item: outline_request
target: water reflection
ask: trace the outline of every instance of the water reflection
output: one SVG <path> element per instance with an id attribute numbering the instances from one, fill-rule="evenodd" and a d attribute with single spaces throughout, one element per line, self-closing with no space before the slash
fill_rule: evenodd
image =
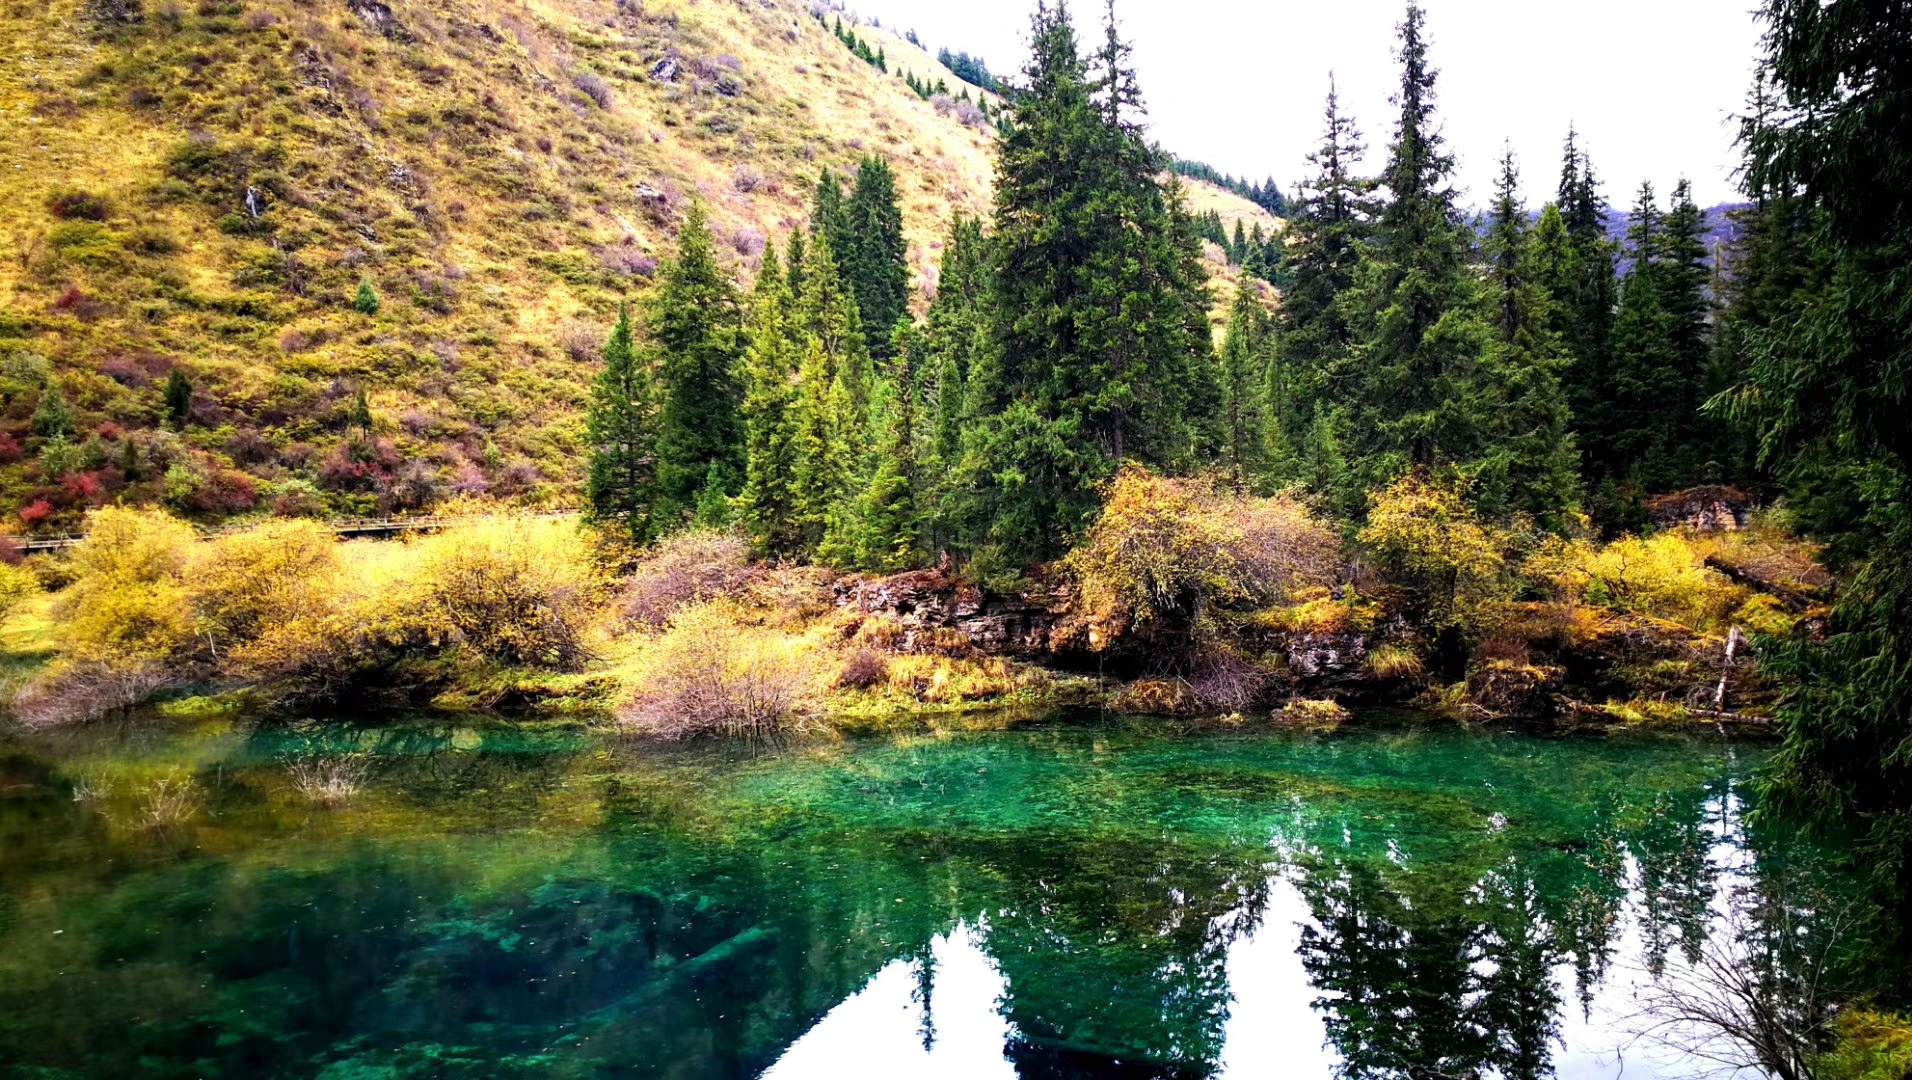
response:
<path id="1" fill-rule="evenodd" d="M 128 746 L 102 740 L 16 746 L 5 752 L 0 844 L 0 1068 L 56 1075 L 875 1077 L 1325 1077 L 1368 1078 L 1698 1076 L 1696 1061 L 1622 1050 L 1644 984 L 1688 969 L 1730 921 L 1785 986 L 1788 935 L 1811 922 L 1788 882 L 1825 879 L 1813 856 L 1744 823 L 1745 752 L 1700 743 L 1569 743 L 1452 732 L 1328 739 L 1168 739 L 1089 729 L 794 749 L 775 754 L 601 743 L 575 735 L 423 724 L 370 730 L 236 728 Z M 135 825 L 123 805 L 160 769 L 189 770 L 206 789 L 205 811 L 163 837 Z M 343 810 L 317 810 L 287 783 L 287 760 L 348 751 L 373 755 L 363 788 Z M 76 777 L 119 793 L 75 803 Z"/>

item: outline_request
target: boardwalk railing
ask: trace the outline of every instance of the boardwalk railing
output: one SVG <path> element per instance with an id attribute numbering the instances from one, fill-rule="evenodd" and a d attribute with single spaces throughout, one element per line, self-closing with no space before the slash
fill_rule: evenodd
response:
<path id="1" fill-rule="evenodd" d="M 334 533 L 341 536 L 387 535 L 413 531 L 427 531 L 458 527 L 485 520 L 488 515 L 429 515 L 334 519 L 323 523 Z M 12 538 L 21 550 L 28 553 L 54 551 L 77 545 L 85 539 L 85 534 L 62 534 L 56 536 L 22 537 Z M 578 517 L 581 511 L 574 509 L 516 511 L 511 516 L 530 517 Z M 200 539 L 206 539 L 244 531 L 253 525 L 236 525 L 200 531 Z"/>

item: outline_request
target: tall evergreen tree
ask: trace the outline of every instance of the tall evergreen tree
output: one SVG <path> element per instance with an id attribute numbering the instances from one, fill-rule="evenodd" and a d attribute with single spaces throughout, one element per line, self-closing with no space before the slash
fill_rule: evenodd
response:
<path id="1" fill-rule="evenodd" d="M 869 479 L 855 507 L 854 562 L 859 568 L 878 573 L 891 573 L 917 566 L 921 559 L 921 480 L 919 456 L 919 398 L 916 372 L 924 357 L 919 333 L 906 323 L 898 326 L 889 359 L 873 393 L 869 427 L 874 437 L 870 444 L 871 463 L 863 470 Z"/>
<path id="2" fill-rule="evenodd" d="M 1383 182 L 1389 193 L 1379 216 L 1373 275 L 1365 287 L 1364 336 L 1357 361 L 1361 371 L 1351 449 L 1360 482 L 1368 489 L 1378 488 L 1409 468 L 1445 465 L 1471 468 L 1479 459 L 1497 388 L 1487 385 L 1481 361 L 1489 333 L 1477 314 L 1478 290 L 1469 265 L 1471 239 L 1449 183 L 1454 164 L 1434 121 L 1435 72 L 1429 62 L 1422 9 L 1411 2 L 1399 30 L 1402 77 L 1397 99 L 1400 112 Z"/>
<path id="3" fill-rule="evenodd" d="M 812 240 L 825 239 L 834 254 L 838 276 L 848 281 L 850 274 L 849 257 L 856 247 L 850 210 L 840 177 L 827 168 L 821 171 L 813 194 L 809 232 Z M 798 265 L 808 267 L 807 261 Z"/>
<path id="4" fill-rule="evenodd" d="M 1238 486 L 1259 487 L 1266 478 L 1268 441 L 1266 399 L 1272 338 L 1269 316 L 1253 284 L 1245 280 L 1236 292 L 1220 353 L 1220 439 L 1218 459 L 1222 468 Z"/>
<path id="5" fill-rule="evenodd" d="M 668 528 L 693 511 L 714 469 L 724 494 L 734 494 L 743 481 L 741 390 L 736 374 L 740 356 L 741 318 L 735 289 L 716 261 L 711 236 L 700 204 L 692 203 L 679 230 L 677 256 L 660 270 L 658 290 L 651 304 L 647 341 L 653 360 L 658 400 L 656 459 L 651 514 L 660 528 Z"/>
<path id="6" fill-rule="evenodd" d="M 1767 651 L 1762 665 L 1794 683 L 1777 715 L 1782 744 L 1770 806 L 1809 810 L 1839 831 L 1855 830 L 1870 849 L 1864 861 L 1894 902 L 1902 938 L 1872 943 L 1882 952 L 1905 953 L 1903 935 L 1912 929 L 1912 766 L 1906 740 L 1912 735 L 1912 424 L 1905 418 L 1912 371 L 1912 193 L 1912 33 L 1901 5 L 1764 0 L 1765 55 L 1760 69 L 1781 106 L 1747 126 L 1749 193 L 1771 207 L 1794 199 L 1812 251 L 1809 286 L 1772 297 L 1781 313 L 1751 337 L 1751 363 L 1744 389 L 1734 397 L 1740 414 L 1763 424 L 1763 461 L 1791 478 L 1831 468 L 1861 475 L 1859 512 L 1828 538 L 1866 553 L 1838 600 L 1823 640 L 1800 636 Z"/>
<path id="7" fill-rule="evenodd" d="M 745 483 L 738 502 L 742 518 L 757 550 L 768 554 L 795 555 L 802 546 L 794 493 L 796 464 L 793 427 L 799 343 L 792 338 L 793 299 L 772 246 L 765 253 L 748 307 L 742 375 L 744 394 L 742 412 L 745 428 Z"/>
<path id="8" fill-rule="evenodd" d="M 1712 435 L 1698 413 L 1704 398 L 1713 342 L 1714 302 L 1711 291 L 1713 273 L 1706 238 L 1708 227 L 1706 213 L 1694 203 L 1690 181 L 1681 179 L 1673 191 L 1664 223 L 1657 291 L 1667 319 L 1668 346 L 1675 392 L 1671 405 L 1674 426 L 1669 433 L 1671 474 L 1662 481 L 1671 486 L 1684 486 L 1719 477 L 1709 474 L 1719 466 L 1707 460 Z"/>
<path id="9" fill-rule="evenodd" d="M 655 535 L 650 498 L 655 461 L 654 456 L 652 389 L 648 371 L 640 361 L 634 342 L 628 307 L 622 309 L 602 352 L 604 367 L 592 383 L 586 416 L 587 439 L 590 448 L 586 484 L 587 517 L 594 522 L 617 527 L 637 540 L 648 540 Z"/>
<path id="10" fill-rule="evenodd" d="M 1529 514 L 1541 527 L 1556 531 L 1567 530 L 1578 508 L 1578 459 L 1570 428 L 1570 416 L 1558 376 L 1566 363 L 1552 317 L 1555 302 L 1545 283 L 1547 262 L 1558 254 L 1565 241 L 1564 223 L 1553 206 L 1543 212 L 1541 229 L 1529 230 L 1527 212 L 1519 197 L 1519 177 L 1511 149 L 1502 160 L 1502 169 L 1484 240 L 1494 345 L 1488 359 L 1494 380 L 1506 389 L 1503 406 L 1492 414 L 1499 449 L 1490 467 L 1505 494 L 1505 508 Z M 1544 228 L 1545 249 L 1535 236 Z"/>
<path id="11" fill-rule="evenodd" d="M 1604 443 L 1595 459 L 1602 466 L 1602 479 L 1616 492 L 1604 499 L 1603 514 L 1610 525 L 1629 527 L 1639 524 L 1640 510 L 1626 508 L 1670 476 L 1668 448 L 1679 416 L 1676 402 L 1679 394 L 1671 345 L 1670 322 L 1663 302 L 1661 281 L 1664 252 L 1664 223 L 1651 183 L 1643 183 L 1630 218 L 1626 255 L 1630 260 L 1614 330 L 1608 383 Z"/>
<path id="12" fill-rule="evenodd" d="M 864 421 L 873 377 L 854 298 L 843 285 L 827 233 L 819 232 L 807 247 L 803 294 L 796 301 L 793 335 L 800 351 L 797 385 L 791 414 L 794 466 L 791 484 L 792 517 L 801 552 L 838 561 L 853 559 L 854 543 L 848 534 L 851 518 L 849 502 L 861 488 L 858 450 L 863 444 Z"/>
<path id="13" fill-rule="evenodd" d="M 1279 322 L 1283 360 L 1291 375 L 1296 412 L 1310 428 L 1317 407 L 1346 370 L 1355 335 L 1346 311 L 1347 292 L 1354 286 L 1370 229 L 1372 185 L 1355 174 L 1355 165 L 1364 150 L 1354 120 L 1341 111 L 1332 79 L 1325 107 L 1325 128 L 1320 146 L 1308 157 L 1315 172 L 1301 184 L 1288 229 L 1286 282 Z"/>
<path id="14" fill-rule="evenodd" d="M 1615 275 L 1615 247 L 1607 235 L 1606 208 L 1590 159 L 1578 143 L 1577 133 L 1568 131 L 1556 204 L 1567 232 L 1569 257 L 1550 258 L 1547 284 L 1556 301 L 1554 327 L 1560 334 L 1570 361 L 1562 379 L 1583 453 L 1583 471 L 1590 482 L 1608 473 L 1602 456 L 1611 426 L 1608 407 L 1612 337 L 1618 302 L 1618 284 Z"/>
<path id="15" fill-rule="evenodd" d="M 1126 456 L 1164 463 L 1187 455 L 1189 444 L 1184 402 L 1189 376 L 1213 353 L 1206 327 L 1198 233 L 1175 188 L 1165 189 L 1157 177 L 1167 163 L 1141 136 L 1139 92 L 1113 24 L 1093 65 L 1082 56 L 1064 4 L 1035 12 L 1031 54 L 998 155 L 995 220 L 996 271 L 993 275 L 999 366 L 989 379 L 971 379 L 971 407 L 984 421 L 977 430 L 970 540 L 1036 559 L 1056 553 L 1094 507 L 1094 484 Z"/>
<path id="16" fill-rule="evenodd" d="M 906 246 L 902 231 L 902 218 L 892 170 L 884 159 L 871 154 L 862 160 L 846 210 L 850 249 L 838 257 L 856 299 L 869 350 L 878 360 L 889 355 L 891 332 L 908 315 L 909 283 Z"/>

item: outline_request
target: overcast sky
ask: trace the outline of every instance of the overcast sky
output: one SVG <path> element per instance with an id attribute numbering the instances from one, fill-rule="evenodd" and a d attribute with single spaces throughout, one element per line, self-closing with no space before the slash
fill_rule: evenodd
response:
<path id="1" fill-rule="evenodd" d="M 1482 206 L 1490 197 L 1500 150 L 1510 141 L 1521 164 L 1526 194 L 1535 204 L 1551 195 L 1557 179 L 1562 141 L 1570 123 L 1578 129 L 1611 203 L 1625 208 L 1645 178 L 1663 195 L 1682 175 L 1692 179 L 1701 205 L 1735 199 L 1733 123 L 1750 82 L 1759 33 L 1747 0 L 1424 0 L 1434 63 L 1439 70 L 1438 111 L 1451 149 L 1458 157 L 1465 205 Z M 1239 175 L 1270 176 L 1291 193 L 1321 132 L 1321 109 L 1331 69 L 1370 146 L 1370 166 L 1376 169 L 1393 124 L 1389 98 L 1397 80 L 1393 33 L 1405 0 L 1116 0 L 1124 37 L 1133 42 L 1154 138 L 1172 151 Z M 898 29 L 914 28 L 931 50 L 944 46 L 982 56 L 994 71 L 1016 70 L 1025 58 L 1032 0 L 859 0 L 852 8 Z M 1100 2 L 1077 0 L 1071 7 L 1079 26 L 1099 38 Z"/>

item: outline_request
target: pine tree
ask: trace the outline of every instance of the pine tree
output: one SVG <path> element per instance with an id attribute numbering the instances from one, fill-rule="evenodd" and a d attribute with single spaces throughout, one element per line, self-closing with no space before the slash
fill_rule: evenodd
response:
<path id="1" fill-rule="evenodd" d="M 175 367 L 170 373 L 164 389 L 164 400 L 168 417 L 175 428 L 183 430 L 190 415 L 193 396 L 193 387 L 190 379 L 182 369 Z"/>
<path id="2" fill-rule="evenodd" d="M 768 247 L 749 305 L 742 370 L 744 387 L 742 412 L 745 428 L 745 483 L 738 501 L 740 514 L 758 552 L 788 556 L 801 550 L 801 540 L 793 492 L 796 468 L 793 430 L 798 350 L 792 335 L 793 300 L 772 247 Z"/>
<path id="3" fill-rule="evenodd" d="M 58 384 L 49 379 L 40 397 L 30 421 L 30 431 L 34 436 L 45 439 L 62 438 L 73 433 L 75 425 L 73 412 L 66 402 L 62 391 Z"/>
<path id="4" fill-rule="evenodd" d="M 374 430 L 374 419 L 365 390 L 361 386 L 357 391 L 351 414 L 351 424 L 359 430 L 361 438 L 368 440 L 372 438 Z"/>
<path id="5" fill-rule="evenodd" d="M 787 269 L 789 294 L 793 299 L 802 295 L 804 291 L 804 270 L 807 260 L 804 236 L 801 231 L 793 231 L 790 237 L 785 262 Z"/>
<path id="6" fill-rule="evenodd" d="M 1218 459 L 1222 469 L 1240 487 L 1259 487 L 1266 478 L 1268 436 L 1265 404 L 1271 339 L 1269 317 L 1253 285 L 1245 280 L 1236 291 L 1220 354 L 1221 438 Z"/>
<path id="7" fill-rule="evenodd" d="M 1674 426 L 1669 433 L 1671 474 L 1662 481 L 1670 486 L 1683 487 L 1718 476 L 1706 476 L 1711 434 L 1699 414 L 1705 393 L 1713 342 L 1714 303 L 1710 294 L 1712 271 L 1705 239 L 1708 225 L 1705 212 L 1693 202 L 1691 183 L 1682 178 L 1673 190 L 1664 224 L 1658 282 L 1661 305 L 1668 319 L 1668 342 L 1675 393 L 1669 405 Z"/>
<path id="8" fill-rule="evenodd" d="M 1609 470 L 1603 456 L 1612 426 L 1609 393 L 1612 338 L 1618 303 L 1618 283 L 1615 274 L 1615 247 L 1607 235 L 1606 206 L 1589 158 L 1578 145 L 1577 134 L 1570 130 L 1565 145 L 1556 203 L 1568 237 L 1570 257 L 1550 259 L 1547 285 L 1556 302 L 1553 327 L 1560 334 L 1570 363 L 1561 377 L 1583 453 L 1583 472 L 1590 483 L 1604 478 Z"/>
<path id="9" fill-rule="evenodd" d="M 355 311 L 368 316 L 377 314 L 381 306 L 380 298 L 370 278 L 362 278 L 357 288 L 353 304 Z"/>
<path id="10" fill-rule="evenodd" d="M 647 337 L 654 361 L 658 406 L 655 473 L 650 515 L 665 529 L 693 512 L 714 465 L 725 493 L 734 493 L 743 481 L 741 392 L 736 375 L 740 353 L 740 312 L 734 288 L 716 261 L 712 241 L 700 204 L 692 203 L 679 230 L 677 257 L 661 268 L 658 288 L 651 305 Z"/>
<path id="11" fill-rule="evenodd" d="M 1570 428 L 1570 416 L 1558 377 L 1566 362 L 1558 335 L 1552 328 L 1554 301 L 1545 284 L 1545 266 L 1552 250 L 1565 240 L 1564 225 L 1554 207 L 1542 212 L 1543 226 L 1550 236 L 1546 253 L 1527 226 L 1528 215 L 1518 195 L 1518 172 L 1510 149 L 1505 157 L 1485 240 L 1494 346 L 1488 361 L 1493 379 L 1506 389 L 1502 407 L 1492 413 L 1497 449 L 1485 468 L 1495 482 L 1479 485 L 1502 507 L 1527 514 L 1543 528 L 1560 533 L 1570 526 L 1578 509 L 1578 458 Z"/>
<path id="12" fill-rule="evenodd" d="M 891 168 L 882 158 L 873 155 L 863 158 L 846 211 L 851 250 L 838 261 L 846 267 L 846 279 L 855 295 L 870 354 L 879 360 L 888 356 L 891 332 L 908 314 L 909 290 L 907 250 L 902 231 L 902 217 Z"/>
<path id="13" fill-rule="evenodd" d="M 1288 228 L 1287 281 L 1279 318 L 1283 357 L 1290 373 L 1295 412 L 1311 427 L 1313 414 L 1333 388 L 1340 394 L 1355 335 L 1345 304 L 1359 272 L 1372 217 L 1371 184 L 1354 175 L 1354 165 L 1363 152 L 1360 134 L 1351 118 L 1341 112 L 1332 80 L 1325 106 L 1325 129 L 1321 145 L 1309 158 L 1315 174 L 1301 185 Z"/>
<path id="14" fill-rule="evenodd" d="M 1246 257 L 1248 249 L 1248 241 L 1242 220 L 1238 218 L 1235 223 L 1232 236 L 1227 249 L 1230 265 L 1240 265 Z"/>
<path id="15" fill-rule="evenodd" d="M 655 463 L 652 418 L 652 393 L 649 375 L 637 356 L 628 309 L 623 308 L 603 350 L 604 369 L 592 382 L 586 421 L 589 456 L 586 486 L 587 517 L 597 523 L 616 526 L 639 541 L 654 537 L 649 496 Z"/>
<path id="16" fill-rule="evenodd" d="M 862 487 L 857 450 L 864 445 L 864 422 L 873 378 L 854 299 L 841 282 L 827 233 L 819 232 L 807 249 L 803 294 L 796 300 L 794 335 L 801 353 L 792 420 L 794 466 L 791 490 L 792 516 L 803 552 L 846 563 L 854 561 L 855 547 L 849 502 Z"/>
<path id="17" fill-rule="evenodd" d="M 875 436 L 869 465 L 864 469 L 869 479 L 857 503 L 854 530 L 854 561 L 859 568 L 876 573 L 893 573 L 921 564 L 918 441 L 919 400 L 915 372 L 922 359 L 922 346 L 914 329 L 903 323 L 898 328 L 890 361 L 873 394 L 870 427 Z"/>
<path id="18" fill-rule="evenodd" d="M 1627 254 L 1631 264 L 1625 278 L 1613 336 L 1608 385 L 1607 423 L 1597 460 L 1603 465 L 1601 480 L 1618 487 L 1618 497 L 1599 509 L 1610 526 L 1624 527 L 1636 524 L 1640 513 L 1637 503 L 1647 488 L 1657 487 L 1669 472 L 1667 449 L 1677 415 L 1678 386 L 1675 379 L 1669 320 L 1662 301 L 1660 275 L 1663 252 L 1663 222 L 1651 183 L 1643 183 L 1630 219 Z"/>
<path id="19" fill-rule="evenodd" d="M 1428 60 L 1423 10 L 1411 2 L 1399 30 L 1402 79 L 1398 98 L 1400 114 L 1383 181 L 1389 193 L 1379 216 L 1374 271 L 1363 297 L 1363 336 L 1357 361 L 1360 373 L 1350 452 L 1359 480 L 1371 491 L 1411 468 L 1437 466 L 1474 468 L 1485 449 L 1483 439 L 1499 388 L 1491 385 L 1480 364 L 1490 333 L 1477 316 L 1478 290 L 1469 266 L 1471 235 L 1457 208 L 1449 181 L 1454 165 L 1434 122 L 1435 73 Z"/>
<path id="20" fill-rule="evenodd" d="M 850 271 L 849 258 L 855 247 L 855 242 L 850 212 L 841 182 L 833 172 L 826 168 L 821 172 L 813 194 L 809 231 L 811 240 L 826 239 L 834 255 L 838 276 L 848 281 Z M 808 267 L 808 261 L 796 265 Z"/>
<path id="21" fill-rule="evenodd" d="M 1761 668 L 1791 682 L 1775 722 L 1784 739 L 1763 806 L 1780 813 L 1804 811 L 1840 838 L 1856 834 L 1864 847 L 1856 863 L 1869 869 L 1898 938 L 1871 941 L 1880 955 L 1904 955 L 1912 916 L 1912 757 L 1905 750 L 1912 705 L 1912 427 L 1905 414 L 1907 387 L 1912 386 L 1912 278 L 1904 271 L 1912 244 L 1912 203 L 1905 180 L 1912 172 L 1912 141 L 1905 136 L 1912 53 L 1903 9 L 1895 5 L 1829 5 L 1816 0 L 1764 0 L 1761 75 L 1781 108 L 1755 110 L 1744 131 L 1749 195 L 1773 212 L 1791 205 L 1811 254 L 1801 261 L 1805 287 L 1790 292 L 1776 274 L 1767 280 L 1774 318 L 1752 341 L 1744 385 L 1730 400 L 1739 417 L 1761 423 L 1763 462 L 1795 482 L 1812 473 L 1864 472 L 1856 513 L 1826 539 L 1862 555 L 1822 634 L 1795 634 L 1762 650 Z"/>

